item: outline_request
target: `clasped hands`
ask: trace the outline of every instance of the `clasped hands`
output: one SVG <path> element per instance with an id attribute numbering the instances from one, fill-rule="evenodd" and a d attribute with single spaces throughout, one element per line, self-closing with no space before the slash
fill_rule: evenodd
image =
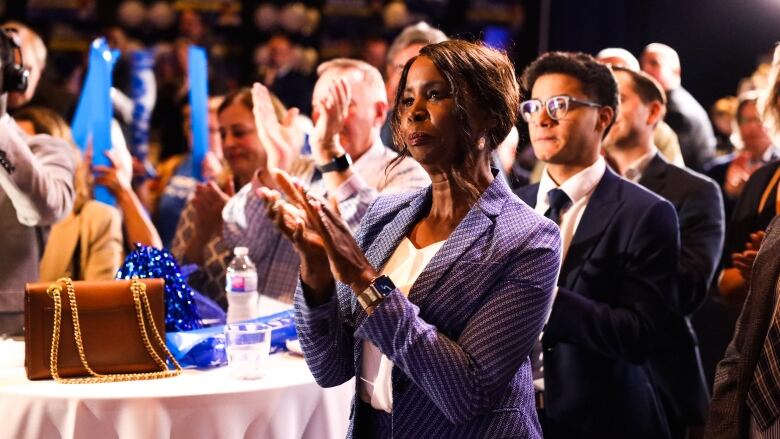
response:
<path id="1" fill-rule="evenodd" d="M 765 235 L 765 231 L 759 231 L 750 234 L 750 241 L 746 243 L 745 251 L 738 253 L 734 253 L 731 255 L 733 264 L 734 267 L 738 269 L 741 276 L 747 285 L 750 285 L 752 274 L 752 267 L 757 255 Z"/>
<path id="2" fill-rule="evenodd" d="M 362 292 L 378 274 L 368 261 L 353 237 L 350 228 L 337 212 L 335 206 L 331 206 L 324 199 L 309 192 L 302 183 L 281 170 L 272 170 L 272 174 L 279 191 L 263 187 L 257 189 L 256 194 L 266 202 L 266 214 L 286 238 L 290 240 L 301 258 L 301 278 L 313 297 L 307 297 L 310 303 L 319 304 L 328 302 L 333 287 L 334 279 L 347 285 L 356 293 Z"/>

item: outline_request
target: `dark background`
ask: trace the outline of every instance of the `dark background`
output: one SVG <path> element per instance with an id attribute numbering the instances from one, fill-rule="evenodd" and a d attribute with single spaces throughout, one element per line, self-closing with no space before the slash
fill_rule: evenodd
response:
<path id="1" fill-rule="evenodd" d="M 631 1 L 604 0 L 600 1 L 552 1 L 550 30 L 550 49 L 588 52 L 593 54 L 605 47 L 623 47 L 638 57 L 643 47 L 650 42 L 662 42 L 676 49 L 681 57 L 683 85 L 707 108 L 719 97 L 735 93 L 739 79 L 750 75 L 755 69 L 761 56 L 770 56 L 776 41 L 780 40 L 780 2 L 771 0 L 709 0 L 705 1 L 685 0 L 638 0 Z"/>
<path id="2" fill-rule="evenodd" d="M 662 42 L 674 47 L 680 54 L 683 72 L 683 84 L 706 108 L 719 97 L 735 93 L 739 79 L 751 75 L 761 58 L 769 57 L 776 41 L 780 40 L 780 0 L 618 0 L 580 1 L 544 0 L 550 7 L 549 32 L 547 36 L 550 50 L 582 51 L 593 54 L 605 47 L 623 47 L 638 56 L 648 42 Z M 519 1 L 523 7 L 525 20 L 522 29 L 512 32 L 513 43 L 509 48 L 520 72 L 538 54 L 541 0 Z M 433 5 L 445 12 L 430 20 L 450 35 L 470 38 L 479 37 L 483 29 L 468 20 L 466 12 L 475 2 L 467 0 L 430 0 L 406 3 Z M 91 29 L 97 32 L 104 26 L 113 23 L 118 0 L 97 1 L 97 18 Z M 6 0 L 3 17 L 30 21 L 26 14 L 26 0 Z M 244 0 L 244 17 L 250 17 L 258 2 Z M 32 25 L 46 35 L 46 27 L 52 24 L 48 20 L 33 20 Z M 251 35 L 253 31 L 250 18 L 242 31 L 243 35 Z M 309 5 L 323 5 L 325 0 L 303 2 Z M 375 4 L 384 2 L 366 1 Z"/>

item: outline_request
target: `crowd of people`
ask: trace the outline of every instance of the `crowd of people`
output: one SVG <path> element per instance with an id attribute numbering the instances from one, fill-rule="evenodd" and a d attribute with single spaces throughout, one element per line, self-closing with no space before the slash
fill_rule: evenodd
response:
<path id="1" fill-rule="evenodd" d="M 0 335 L 23 332 L 23 285 L 35 281 L 111 279 L 135 243 L 165 248 L 187 269 L 189 285 L 226 309 L 225 274 L 234 248 L 245 246 L 258 271 L 258 293 L 295 307 L 297 329 L 309 368 L 320 386 L 333 386 L 357 378 L 350 434 L 355 437 L 600 437 L 692 438 L 777 437 L 780 431 L 780 319 L 776 319 L 779 227 L 774 220 L 780 208 L 780 151 L 772 141 L 780 132 L 780 49 L 765 81 L 717 102 L 708 113 L 682 85 L 681 59 L 671 46 L 649 43 L 638 58 L 619 47 L 595 53 L 546 52 L 519 72 L 505 53 L 485 44 L 453 39 L 423 22 L 405 27 L 388 47 L 381 67 L 368 59 L 334 58 L 318 64 L 314 83 L 290 69 L 290 38 L 278 34 L 268 37 L 266 67 L 258 82 L 230 88 L 214 76 L 206 108 L 188 108 L 185 41 L 177 42 L 175 69 L 167 72 L 164 59 L 158 59 L 158 98 L 153 119 L 155 154 L 134 157 L 127 146 L 129 125 L 119 110 L 112 124 L 109 165 L 94 165 L 92 147 L 75 144 L 63 113 L 33 103 L 47 56 L 42 37 L 23 23 L 9 22 L 0 34 L 0 227 L 4 232 L 0 269 Z M 692 322 L 702 305 L 714 299 L 741 311 L 731 343 L 703 339 Z M 190 113 L 206 112 L 208 150 L 202 162 L 196 162 Z M 92 199 L 95 185 L 106 187 L 117 199 L 114 207 Z M 721 364 L 703 364 L 699 346 L 714 343 Z M 132 45 L 115 32 L 111 44 L 131 51 Z M 113 105 L 121 106 L 122 87 L 116 86 Z"/>

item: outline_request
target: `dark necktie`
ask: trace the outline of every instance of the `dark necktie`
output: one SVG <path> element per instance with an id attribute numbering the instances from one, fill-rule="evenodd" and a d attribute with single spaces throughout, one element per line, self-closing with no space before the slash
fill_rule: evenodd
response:
<path id="1" fill-rule="evenodd" d="M 773 317 L 763 345 L 762 351 L 756 366 L 752 382 L 749 389 L 746 402 L 758 424 L 763 431 L 776 420 L 780 414 L 780 366 L 779 361 L 780 357 L 780 308 L 776 304 Z"/>
<path id="2" fill-rule="evenodd" d="M 565 192 L 558 187 L 549 191 L 547 195 L 549 207 L 544 216 L 550 219 L 560 226 L 561 215 L 563 210 L 572 204 L 571 200 Z M 533 377 L 534 381 L 544 377 L 543 364 L 543 352 L 541 339 L 534 344 L 530 355 Z"/>
<path id="3" fill-rule="evenodd" d="M 564 191 L 558 188 L 554 188 L 548 192 L 547 196 L 549 205 L 548 209 L 543 216 L 545 216 L 553 221 L 560 226 L 562 211 L 572 204 L 572 201 Z"/>

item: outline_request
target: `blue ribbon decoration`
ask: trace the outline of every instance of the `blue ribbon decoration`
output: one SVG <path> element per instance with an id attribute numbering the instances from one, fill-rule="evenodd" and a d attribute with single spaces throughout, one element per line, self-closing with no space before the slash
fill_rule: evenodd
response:
<path id="1" fill-rule="evenodd" d="M 192 149 L 192 177 L 199 181 L 203 181 L 202 164 L 208 150 L 208 96 L 207 73 L 207 63 L 206 50 L 200 46 L 190 45 L 188 51 L 189 94 L 191 125 L 193 142 Z"/>
<path id="2" fill-rule="evenodd" d="M 225 348 L 224 324 L 196 330 L 166 333 L 166 345 L 182 367 L 208 368 L 227 364 L 227 354 Z M 280 352 L 286 350 L 286 341 L 297 338 L 297 331 L 294 322 L 294 311 L 290 309 L 282 312 L 249 320 L 245 323 L 259 323 L 272 327 L 271 348 L 271 353 Z"/>
<path id="3" fill-rule="evenodd" d="M 110 49 L 105 38 L 99 38 L 91 42 L 87 74 L 72 123 L 72 131 L 75 142 L 84 154 L 91 139 L 93 151 L 93 165 L 99 165 L 112 166 L 110 160 L 104 153 L 112 148 L 111 133 L 111 127 L 113 116 L 113 108 L 110 94 L 113 68 L 119 56 L 119 51 Z M 117 203 L 109 188 L 99 185 L 94 187 L 94 199 L 113 206 Z"/>

